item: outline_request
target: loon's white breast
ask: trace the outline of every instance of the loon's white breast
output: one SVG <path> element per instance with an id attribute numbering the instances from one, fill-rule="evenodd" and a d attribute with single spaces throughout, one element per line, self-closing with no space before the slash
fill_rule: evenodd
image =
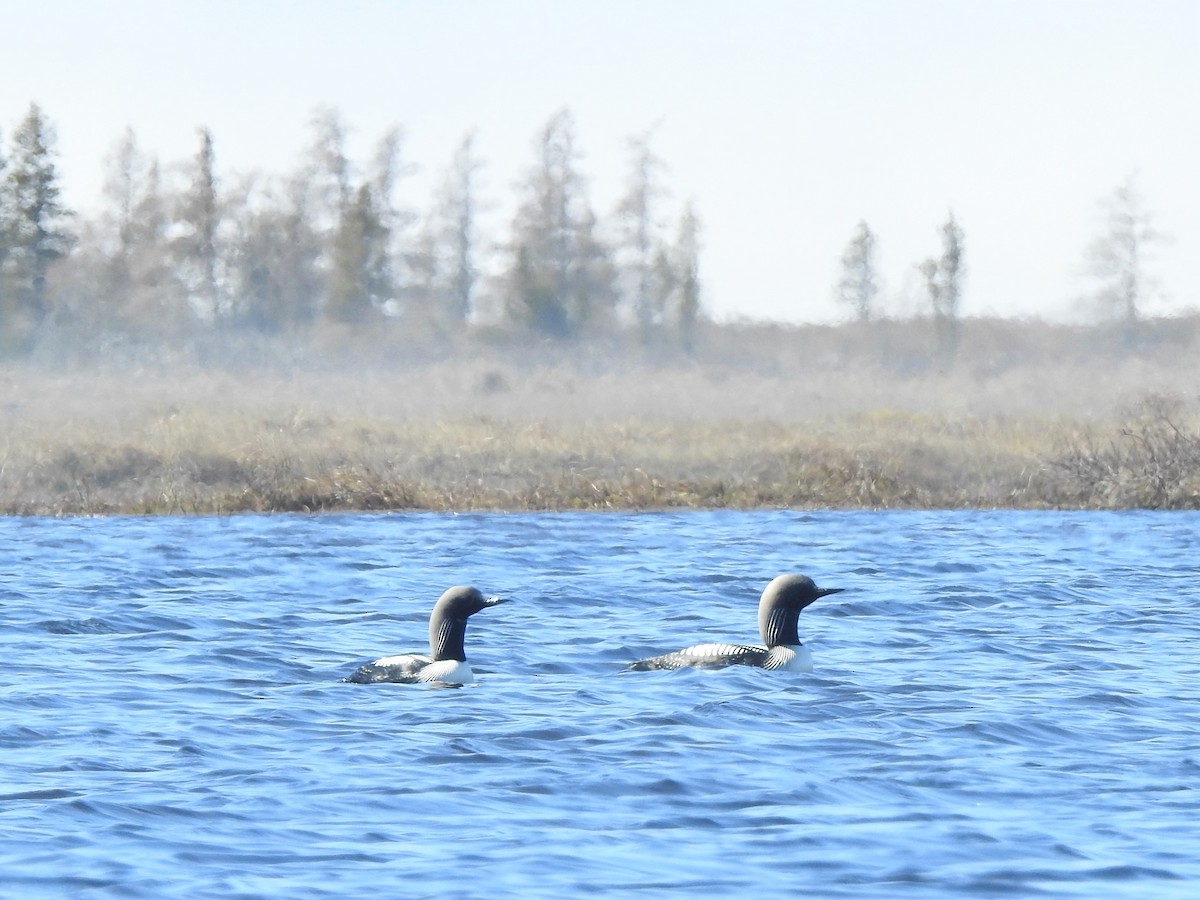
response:
<path id="1" fill-rule="evenodd" d="M 776 670 L 807 673 L 813 673 L 813 659 L 810 651 L 805 645 L 780 645 L 769 649 L 766 658 L 761 664 L 761 668 Z"/>
<path id="2" fill-rule="evenodd" d="M 473 670 L 466 660 L 442 660 L 431 663 L 420 670 L 417 676 L 418 680 L 423 683 L 439 683 L 459 685 L 470 684 L 474 682 Z"/>

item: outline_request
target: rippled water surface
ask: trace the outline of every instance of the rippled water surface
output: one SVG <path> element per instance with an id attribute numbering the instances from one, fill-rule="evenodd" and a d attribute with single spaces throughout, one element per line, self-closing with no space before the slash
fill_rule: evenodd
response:
<path id="1" fill-rule="evenodd" d="M 422 515 L 65 520 L 0 519 L 0 895 L 18 897 L 562 897 L 602 890 L 613 896 L 748 896 L 763 889 L 810 897 L 1196 897 L 1200 887 L 1200 516 L 1190 514 L 934 513 L 777 513 Z M 846 592 L 820 600 L 801 615 L 801 633 L 816 659 L 812 676 L 751 670 L 620 673 L 625 662 L 703 640 L 756 640 L 756 598 L 770 577 L 797 570 Z M 340 682 L 359 663 L 383 654 L 423 648 L 432 600 L 458 582 L 513 599 L 472 619 L 466 644 L 478 681 L 462 690 Z"/>

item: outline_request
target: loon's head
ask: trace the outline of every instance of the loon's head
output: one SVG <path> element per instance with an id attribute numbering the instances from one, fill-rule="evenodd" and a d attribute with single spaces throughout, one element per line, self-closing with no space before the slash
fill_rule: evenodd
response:
<path id="1" fill-rule="evenodd" d="M 775 577 L 762 592 L 759 607 L 759 626 L 762 640 L 768 647 L 800 644 L 797 627 L 799 613 L 818 598 L 842 591 L 842 588 L 818 588 L 811 578 L 797 574 L 786 574 Z"/>
<path id="2" fill-rule="evenodd" d="M 452 659 L 461 661 L 465 660 L 464 641 L 467 619 L 474 613 L 506 601 L 498 597 L 486 597 L 473 586 L 456 586 L 445 591 L 434 605 L 429 624 L 431 657 L 433 661 Z"/>

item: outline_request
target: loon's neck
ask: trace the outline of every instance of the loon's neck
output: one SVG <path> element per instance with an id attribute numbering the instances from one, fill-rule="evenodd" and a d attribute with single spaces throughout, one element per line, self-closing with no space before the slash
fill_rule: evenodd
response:
<path id="1" fill-rule="evenodd" d="M 760 634 L 767 647 L 773 647 L 783 645 L 799 645 L 798 626 L 799 610 L 791 610 L 780 607 L 773 607 L 760 616 Z"/>
<path id="2" fill-rule="evenodd" d="M 430 653 L 432 661 L 454 660 L 461 661 L 466 660 L 464 646 L 466 620 L 442 614 L 434 614 L 430 621 Z"/>

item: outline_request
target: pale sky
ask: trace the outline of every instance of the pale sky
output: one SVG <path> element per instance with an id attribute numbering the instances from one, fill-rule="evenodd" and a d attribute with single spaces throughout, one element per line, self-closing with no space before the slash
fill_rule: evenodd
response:
<path id="1" fill-rule="evenodd" d="M 845 316 L 831 296 L 841 254 L 861 218 L 878 234 L 885 314 L 919 310 L 915 263 L 939 252 L 938 230 L 952 208 L 965 232 L 967 279 L 961 314 L 1069 316 L 1090 285 L 1083 276 L 1085 247 L 1101 227 L 1100 201 L 1133 173 L 1159 229 L 1172 237 L 1150 266 L 1163 291 L 1145 310 L 1156 315 L 1200 307 L 1200 0 L 462 0 L 40 0 L 0 0 L 5 40 L 0 59 L 0 130 L 5 141 L 33 101 L 56 127 L 66 202 L 85 211 L 99 202 L 105 158 L 129 125 L 143 150 L 167 164 L 195 156 L 199 125 L 213 131 L 219 172 L 291 172 L 309 141 L 314 109 L 336 107 L 351 130 L 351 154 L 364 161 L 387 127 L 403 126 L 406 159 L 420 170 L 401 185 L 399 200 L 420 209 L 466 131 L 476 130 L 492 236 L 503 239 L 517 181 L 533 161 L 534 134 L 563 106 L 573 111 L 593 208 L 603 217 L 614 207 L 627 172 L 627 138 L 655 126 L 653 148 L 668 163 L 669 218 L 691 197 L 703 221 L 704 308 L 715 317 L 824 322 Z"/>

